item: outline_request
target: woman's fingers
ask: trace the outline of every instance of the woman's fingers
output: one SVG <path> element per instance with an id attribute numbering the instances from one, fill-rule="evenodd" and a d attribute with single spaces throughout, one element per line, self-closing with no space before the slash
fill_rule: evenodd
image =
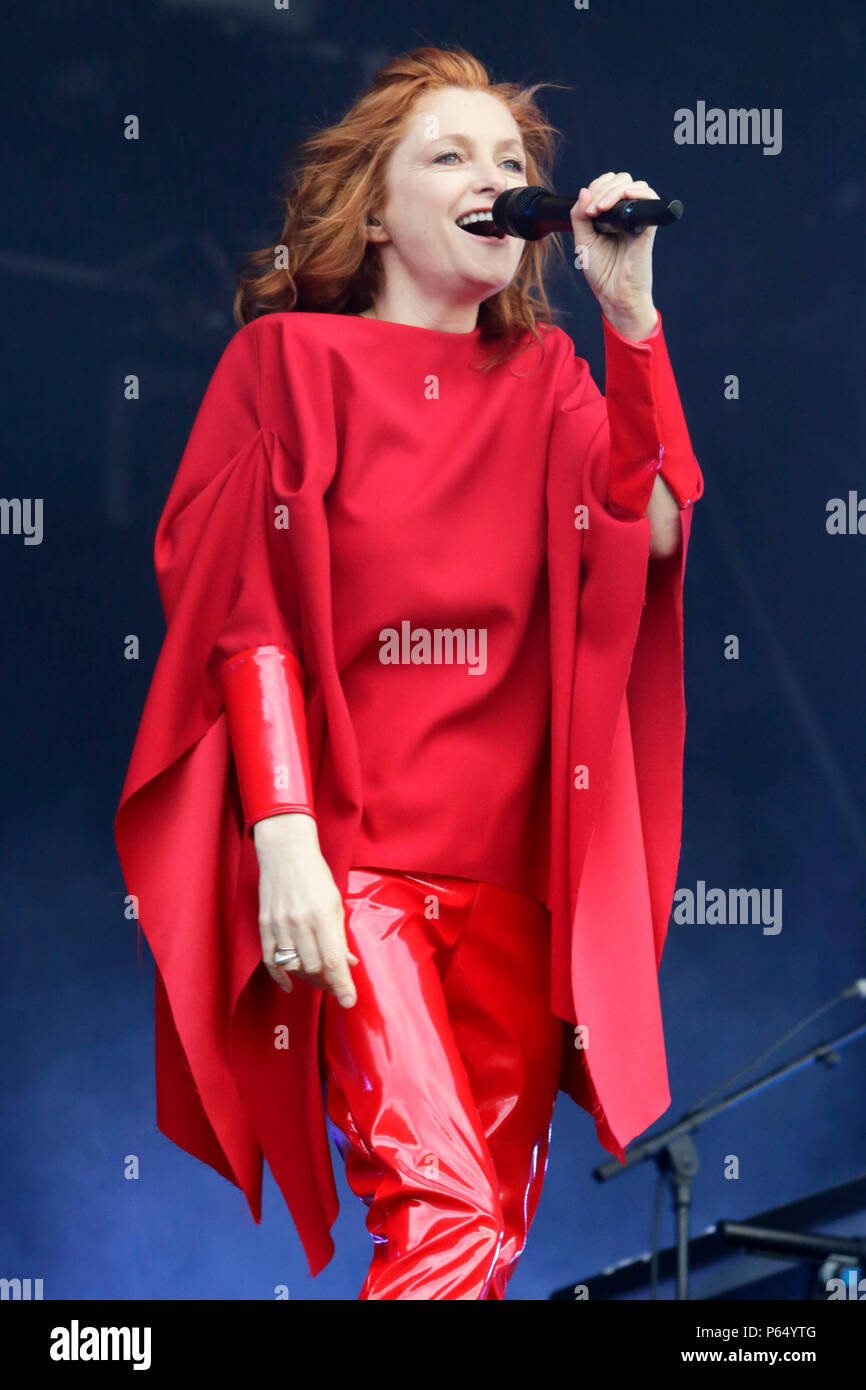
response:
<path id="1" fill-rule="evenodd" d="M 305 849 L 300 855 L 293 840 L 283 843 L 278 835 L 256 843 L 260 866 L 259 899 L 259 925 L 265 964 L 272 977 L 287 992 L 291 992 L 290 976 L 298 976 L 318 988 L 330 990 L 348 1008 L 357 1001 L 349 966 L 360 964 L 359 958 L 349 950 L 345 932 L 345 907 L 329 867 L 320 853 Z M 297 958 L 279 966 L 274 960 L 275 951 L 282 949 L 296 951 Z"/>
<path id="2" fill-rule="evenodd" d="M 356 996 L 348 964 L 349 950 L 345 935 L 343 911 L 341 902 L 339 912 L 325 918 L 319 929 L 319 945 L 323 966 L 323 971 L 329 985 L 341 1004 L 348 1008 L 356 1002 Z"/>
<path id="3" fill-rule="evenodd" d="M 302 970 L 309 975 L 319 975 L 322 969 L 322 962 L 318 947 L 317 936 L 311 920 L 306 916 L 302 918 L 296 917 L 289 922 L 281 923 L 282 931 L 277 935 L 289 935 L 300 958 Z"/>
<path id="4" fill-rule="evenodd" d="M 356 993 L 348 966 L 360 964 L 359 958 L 348 949 L 343 926 L 341 905 L 341 916 L 331 921 L 283 924 L 269 933 L 269 947 L 263 948 L 263 957 L 271 975 L 285 992 L 290 993 L 292 988 L 287 975 L 298 975 L 316 988 L 329 989 L 347 1008 L 356 1002 Z M 298 959 L 280 964 L 274 961 L 275 951 L 294 949 L 298 954 Z"/>
<path id="5" fill-rule="evenodd" d="M 265 921 L 259 920 L 259 927 L 263 961 L 270 976 L 285 993 L 292 993 L 292 986 L 286 978 L 286 967 L 276 964 L 274 957 L 277 950 L 282 948 L 269 924 Z"/>
<path id="6" fill-rule="evenodd" d="M 587 187 L 588 198 L 585 209 L 586 215 L 590 216 L 607 207 L 617 200 L 618 195 L 616 191 L 631 180 L 630 174 L 608 172 L 593 180 Z"/>
<path id="7" fill-rule="evenodd" d="M 623 198 L 644 197 L 656 198 L 658 195 L 645 180 L 633 180 L 629 172 L 625 171 L 617 173 L 610 171 L 593 180 L 585 189 L 581 189 L 575 211 L 581 204 L 580 210 L 585 218 L 595 216 L 599 213 L 607 210 Z"/>
<path id="8" fill-rule="evenodd" d="M 589 186 L 590 198 L 586 211 L 589 216 L 594 216 L 601 212 L 606 211 L 623 198 L 654 198 L 658 196 L 646 181 L 633 181 L 629 173 L 623 173 L 614 176 L 612 180 L 606 179 L 599 187 Z"/>
<path id="9" fill-rule="evenodd" d="M 359 960 L 349 949 L 345 928 L 345 907 L 333 877 L 329 874 L 332 897 L 332 911 L 320 915 L 318 926 L 318 944 L 326 984 L 344 1007 L 352 1007 L 356 1001 L 356 994 L 350 971 L 350 964 L 359 964 Z"/>

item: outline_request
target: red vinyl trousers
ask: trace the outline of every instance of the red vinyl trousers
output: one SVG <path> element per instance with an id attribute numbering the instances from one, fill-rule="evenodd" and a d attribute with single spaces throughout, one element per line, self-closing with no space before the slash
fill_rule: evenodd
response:
<path id="1" fill-rule="evenodd" d="M 549 913 L 545 905 L 506 888 L 462 878 L 370 868 L 350 869 L 344 903 L 347 942 L 361 964 L 352 968 L 358 1001 L 347 1010 L 328 992 L 323 999 L 321 1044 L 327 1084 L 326 1105 L 351 1189 L 368 1207 L 366 1222 L 375 1250 L 359 1299 L 501 1299 L 520 1258 L 542 1190 L 561 1061 L 562 1024 L 549 1007 L 550 954 Z"/>

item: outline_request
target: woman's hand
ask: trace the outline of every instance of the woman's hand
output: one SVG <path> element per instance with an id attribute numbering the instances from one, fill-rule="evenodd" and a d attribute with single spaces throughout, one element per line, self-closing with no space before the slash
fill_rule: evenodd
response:
<path id="1" fill-rule="evenodd" d="M 585 276 L 609 323 L 625 336 L 636 340 L 648 336 L 656 326 L 657 314 L 652 298 L 652 250 L 657 228 L 648 226 L 638 235 L 597 233 L 592 227 L 592 218 L 624 198 L 656 198 L 660 196 L 644 181 L 633 181 L 629 173 L 608 172 L 593 180 L 587 188 L 581 188 L 577 202 L 570 211 L 576 251 Z"/>
<path id="2" fill-rule="evenodd" d="M 293 990 L 289 975 L 297 975 L 318 988 L 330 990 L 344 1007 L 351 1007 L 357 1000 L 348 964 L 359 964 L 358 958 L 348 950 L 344 926 L 345 908 L 329 867 L 319 848 L 316 820 L 304 813 L 281 813 L 256 822 L 252 829 L 260 868 L 259 893 L 259 925 L 263 959 L 271 977 L 287 994 Z M 295 948 L 301 959 L 283 966 L 274 963 L 275 950 Z"/>

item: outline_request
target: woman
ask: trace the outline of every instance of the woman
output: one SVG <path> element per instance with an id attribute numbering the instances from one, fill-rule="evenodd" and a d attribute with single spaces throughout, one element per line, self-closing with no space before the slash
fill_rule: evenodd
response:
<path id="1" fill-rule="evenodd" d="M 117 851 L 156 960 L 157 1121 L 165 1134 L 242 1187 L 258 1222 L 263 1154 L 291 1210 L 314 1275 L 331 1259 L 336 1202 L 321 1092 L 353 1191 L 366 1202 L 375 1251 L 361 1299 L 501 1299 L 523 1249 L 545 1174 L 551 1116 L 559 1087 L 592 1113 L 601 1143 L 616 1155 L 669 1105 L 656 976 L 675 884 L 679 846 L 683 734 L 682 585 L 692 504 L 703 490 L 652 298 L 652 229 L 627 240 L 597 235 L 590 219 L 625 196 L 656 196 L 647 183 L 609 171 L 582 188 L 571 218 L 581 267 L 604 314 L 607 401 L 551 316 L 541 281 L 548 246 L 477 232 L 503 189 L 547 182 L 553 134 L 526 90 L 491 83 L 468 53 L 422 48 L 389 63 L 340 123 L 308 140 L 280 243 L 256 256 L 263 273 L 241 281 L 233 336 L 206 393 L 158 528 L 154 557 L 168 624 L 116 818 Z"/>

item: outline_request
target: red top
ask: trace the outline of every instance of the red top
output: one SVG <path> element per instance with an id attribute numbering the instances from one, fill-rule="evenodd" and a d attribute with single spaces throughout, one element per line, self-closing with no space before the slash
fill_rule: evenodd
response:
<path id="1" fill-rule="evenodd" d="M 329 527 L 336 659 L 360 757 L 363 809 L 352 864 L 454 875 L 492 882 L 544 900 L 547 892 L 549 791 L 547 739 L 550 703 L 545 497 L 547 431 L 560 352 L 548 347 L 541 367 L 537 350 L 513 363 L 521 378 L 500 367 L 482 376 L 468 365 L 479 356 L 479 333 L 455 334 L 383 322 L 297 315 L 299 335 L 326 333 L 339 369 L 342 423 L 339 466 L 325 500 Z"/>
<path id="2" fill-rule="evenodd" d="M 297 654 L 306 674 L 307 721 L 320 844 L 342 894 L 351 864 L 459 874 L 506 884 L 546 899 L 552 915 L 551 1007 L 565 1022 L 562 1088 L 593 1114 L 601 1144 L 617 1155 L 670 1104 L 656 975 L 672 900 L 679 849 L 683 736 L 682 585 L 692 505 L 703 491 L 659 325 L 649 340 L 632 344 L 605 323 L 607 406 L 566 334 L 554 327 L 524 354 L 485 373 L 469 369 L 483 351 L 480 330 L 461 335 L 335 314 L 265 315 L 234 334 L 213 374 L 159 524 L 154 554 L 168 628 L 147 699 L 115 822 L 119 858 L 156 960 L 157 1120 L 164 1133 L 242 1187 L 258 1221 L 263 1153 L 290 1208 L 314 1274 L 330 1259 L 337 1204 L 321 1095 L 318 1049 L 319 991 L 299 981 L 286 997 L 262 966 L 257 924 L 258 867 L 251 832 L 245 830 L 219 679 L 220 665 L 237 651 L 269 644 Z M 448 627 L 469 639 L 462 662 L 382 663 L 383 630 L 407 621 L 420 637 Z M 671 559 L 649 561 L 646 507 L 661 457 L 661 470 L 682 508 L 683 550 Z M 274 1027 L 289 1027 L 290 1048 L 273 1048 Z M 588 1047 L 572 1046 L 576 1022 L 583 1024 Z"/>

